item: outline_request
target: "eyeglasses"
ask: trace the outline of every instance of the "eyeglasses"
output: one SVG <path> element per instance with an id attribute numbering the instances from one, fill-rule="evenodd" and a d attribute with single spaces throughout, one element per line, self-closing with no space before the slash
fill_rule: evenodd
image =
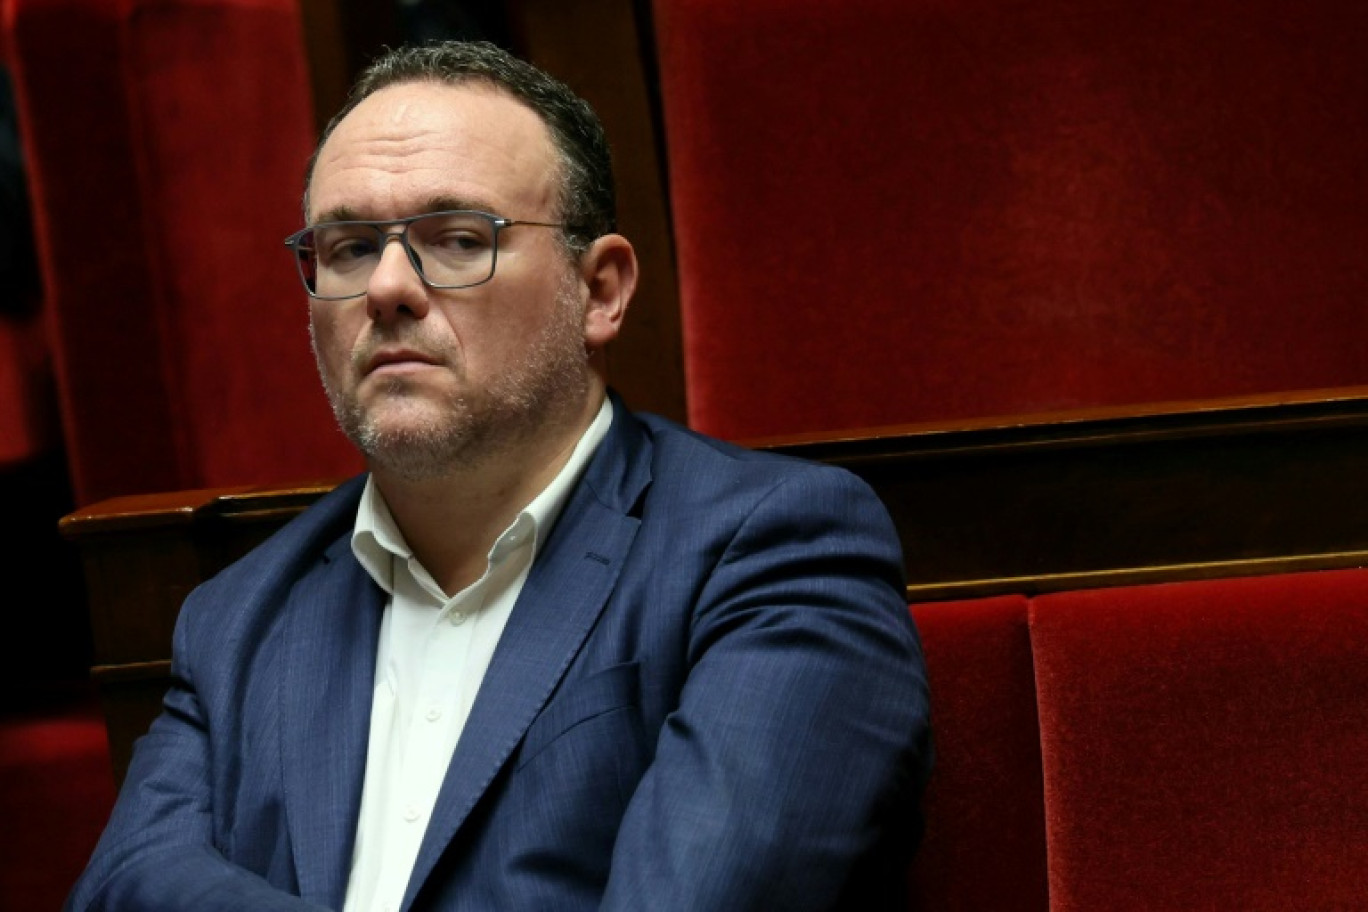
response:
<path id="1" fill-rule="evenodd" d="M 320 223 L 297 232 L 284 241 L 294 253 L 298 272 L 309 296 L 322 300 L 343 300 L 363 295 L 389 241 L 397 240 L 403 247 L 415 271 L 425 284 L 434 289 L 459 289 L 482 284 L 494 276 L 500 231 L 519 226 L 571 229 L 570 225 L 508 219 L 481 211 L 455 210 L 428 213 L 407 218 L 385 221 L 340 221 Z"/>

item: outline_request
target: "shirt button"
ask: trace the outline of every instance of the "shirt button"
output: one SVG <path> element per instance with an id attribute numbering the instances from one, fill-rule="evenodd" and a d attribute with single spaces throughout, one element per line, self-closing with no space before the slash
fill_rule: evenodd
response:
<path id="1" fill-rule="evenodd" d="M 442 714 L 441 708 L 437 706 L 431 706 L 426 713 L 426 719 L 429 721 L 434 722 L 441 718 Z"/>
<path id="2" fill-rule="evenodd" d="M 403 815 L 404 819 L 408 822 L 414 822 L 418 820 L 421 815 L 417 807 L 413 805 L 408 805 L 405 809 Z"/>
<path id="3" fill-rule="evenodd" d="M 459 626 L 465 622 L 467 618 L 466 614 L 462 612 L 454 612 L 450 615 L 449 622 L 452 626 Z"/>

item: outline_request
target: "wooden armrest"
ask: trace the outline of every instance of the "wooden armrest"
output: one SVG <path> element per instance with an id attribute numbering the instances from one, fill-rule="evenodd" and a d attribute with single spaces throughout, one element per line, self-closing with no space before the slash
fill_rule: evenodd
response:
<path id="1" fill-rule="evenodd" d="M 92 674 L 98 687 L 109 730 L 115 777 L 121 782 L 129 760 L 133 741 L 142 734 L 155 716 L 169 681 L 171 637 L 181 604 L 193 588 L 236 560 L 339 483 L 325 481 L 283 486 L 247 486 L 126 496 L 95 503 L 61 519 L 60 532 L 79 547 L 86 577 L 96 661 Z"/>

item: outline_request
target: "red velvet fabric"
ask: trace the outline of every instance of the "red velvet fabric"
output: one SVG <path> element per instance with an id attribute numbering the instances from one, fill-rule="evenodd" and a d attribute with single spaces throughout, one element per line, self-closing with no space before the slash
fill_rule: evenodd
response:
<path id="1" fill-rule="evenodd" d="M 0 471 L 35 458 L 53 449 L 57 445 L 59 420 L 52 387 L 51 368 L 46 335 L 35 290 L 0 287 Z M 10 66 L 6 43 L 0 39 L 0 70 L 8 72 Z M 21 226 L 15 225 L 12 230 L 22 230 Z M 10 275 L 0 268 L 0 274 Z"/>
<path id="2" fill-rule="evenodd" d="M 0 855 L 0 910 L 58 910 L 90 855 L 113 806 L 115 792 L 104 725 L 93 703 L 42 712 L 0 713 Z"/>
<path id="3" fill-rule="evenodd" d="M 313 143 L 313 122 L 298 12 L 292 0 L 8 0 L 4 19 L 30 172 L 55 357 L 76 498 L 81 503 L 124 493 L 343 475 L 360 463 L 331 420 L 309 353 L 305 300 L 281 241 L 297 225 L 304 167 Z"/>
<path id="4" fill-rule="evenodd" d="M 923 640 L 931 690 L 935 764 L 924 802 L 928 830 L 910 873 L 911 908 L 946 912 L 1044 912 L 1048 907 L 1042 780 L 1026 599 L 1018 595 L 989 599 L 917 605 L 912 609 Z"/>
<path id="5" fill-rule="evenodd" d="M 1368 272 L 1361 265 L 1368 238 L 1368 5 L 1347 0 L 1308 0 L 1294 9 L 1273 0 L 1047 0 L 1035 3 L 772 0 L 654 0 L 681 290 L 690 421 L 703 430 L 734 437 L 1368 383 L 1361 342 L 1368 334 Z"/>
<path id="6" fill-rule="evenodd" d="M 1368 611 L 1368 571 L 1359 570 L 1057 594 L 1036 599 L 1031 610 L 1043 753 L 1052 911 L 1213 910 L 1362 909 L 1368 888 Z"/>
<path id="7" fill-rule="evenodd" d="M 41 315 L 11 316 L 0 313 L 0 470 L 32 459 L 55 448 L 59 437 L 57 409 L 52 388 L 50 362 Z"/>

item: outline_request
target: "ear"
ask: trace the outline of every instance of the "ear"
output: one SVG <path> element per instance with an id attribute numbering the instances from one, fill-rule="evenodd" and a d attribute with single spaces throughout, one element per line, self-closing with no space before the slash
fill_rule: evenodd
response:
<path id="1" fill-rule="evenodd" d="M 580 259 L 580 274 L 587 292 L 584 315 L 584 332 L 586 349 L 593 352 L 601 349 L 618 335 L 637 282 L 637 261 L 633 247 L 627 239 L 616 233 L 597 238 Z"/>

